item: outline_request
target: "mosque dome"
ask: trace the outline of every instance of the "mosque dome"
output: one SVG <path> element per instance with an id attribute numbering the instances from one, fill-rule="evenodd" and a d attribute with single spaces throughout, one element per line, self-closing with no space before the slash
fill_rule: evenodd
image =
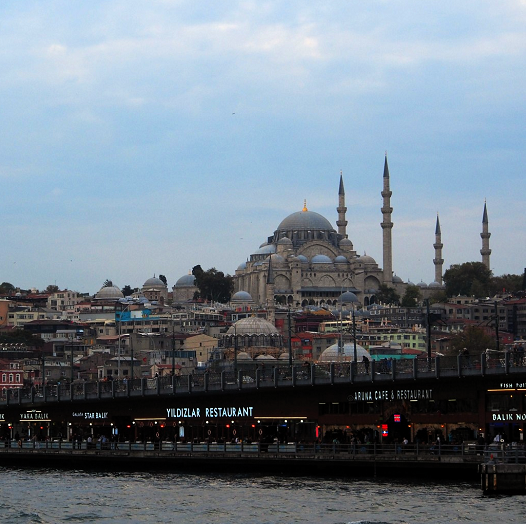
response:
<path id="1" fill-rule="evenodd" d="M 415 284 L 409 280 L 407 282 L 408 287 L 409 286 L 414 286 Z"/>
<path id="2" fill-rule="evenodd" d="M 427 289 L 428 287 L 426 283 L 422 281 L 421 281 L 416 285 L 421 289 Z"/>
<path id="3" fill-rule="evenodd" d="M 120 289 L 116 286 L 103 286 L 95 296 L 95 299 L 100 300 L 116 301 L 124 297 L 124 296 Z"/>
<path id="4" fill-rule="evenodd" d="M 402 279 L 399 276 L 395 275 L 393 277 L 393 283 L 403 283 Z"/>
<path id="5" fill-rule="evenodd" d="M 438 289 L 442 288 L 442 286 L 439 282 L 433 281 L 435 282 L 431 282 L 428 287 L 431 288 Z"/>
<path id="6" fill-rule="evenodd" d="M 271 259 L 273 264 L 276 264 L 285 263 L 285 259 L 280 255 L 276 254 L 273 254 L 268 257 L 264 260 L 267 261 Z"/>
<path id="7" fill-rule="evenodd" d="M 236 322 L 228 329 L 227 334 L 230 335 L 279 335 L 279 332 L 273 324 L 262 318 L 254 317 L 242 318 Z"/>
<path id="8" fill-rule="evenodd" d="M 353 293 L 349 291 L 347 291 L 343 293 L 338 297 L 338 303 L 345 304 L 355 303 L 359 302 L 359 300 L 357 296 Z"/>
<path id="9" fill-rule="evenodd" d="M 334 262 L 335 263 L 346 263 L 349 261 L 342 255 L 338 255 L 340 256 L 335 257 Z"/>
<path id="10" fill-rule="evenodd" d="M 251 359 L 247 352 L 241 351 L 237 353 L 237 360 L 251 360 Z"/>
<path id="11" fill-rule="evenodd" d="M 248 263 L 244 262 L 242 263 L 238 266 L 237 270 L 243 270 L 247 268 L 247 264 Z"/>
<path id="12" fill-rule="evenodd" d="M 358 260 L 358 261 L 363 263 L 366 264 L 376 264 L 376 262 L 372 257 L 365 254 L 364 255 L 359 257 Z"/>
<path id="13" fill-rule="evenodd" d="M 278 226 L 278 231 L 303 230 L 329 231 L 333 231 L 334 229 L 328 220 L 317 212 L 308 211 L 305 207 L 304 210 L 294 213 L 285 218 Z"/>
<path id="14" fill-rule="evenodd" d="M 239 291 L 235 293 L 234 293 L 231 298 L 231 302 L 251 302 L 253 301 L 252 297 L 248 292 L 244 291 Z"/>
<path id="15" fill-rule="evenodd" d="M 339 243 L 340 248 L 341 247 L 352 246 L 352 242 L 347 238 L 343 238 Z"/>
<path id="16" fill-rule="evenodd" d="M 278 241 L 278 245 L 292 245 L 292 241 L 288 237 L 284 236 Z"/>
<path id="17" fill-rule="evenodd" d="M 178 287 L 191 287 L 195 286 L 195 276 L 191 274 L 188 274 L 183 276 L 177 280 L 175 286 Z"/>
<path id="18" fill-rule="evenodd" d="M 165 287 L 165 283 L 161 280 L 159 278 L 153 277 L 148 279 L 144 282 L 143 287 L 143 288 L 152 287 Z"/>
<path id="19" fill-rule="evenodd" d="M 319 361 L 323 362 L 354 361 L 354 342 L 344 344 L 343 348 L 339 348 L 339 344 L 334 344 L 328 347 L 321 355 Z M 356 344 L 357 356 L 357 360 L 358 362 L 362 361 L 364 355 L 371 361 L 371 356 L 367 350 L 360 345 Z"/>
<path id="20" fill-rule="evenodd" d="M 331 264 L 332 262 L 331 258 L 325 255 L 323 255 L 319 254 L 312 257 L 311 262 L 313 264 Z"/>
<path id="21" fill-rule="evenodd" d="M 304 263 L 308 263 L 308 260 L 306 256 L 302 255 L 298 255 L 297 258 L 300 262 Z"/>

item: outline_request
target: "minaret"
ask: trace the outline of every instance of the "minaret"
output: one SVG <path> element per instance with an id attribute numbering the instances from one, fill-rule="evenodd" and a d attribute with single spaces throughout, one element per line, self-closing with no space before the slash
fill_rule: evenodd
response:
<path id="1" fill-rule="evenodd" d="M 345 194 L 343 180 L 342 171 L 340 171 L 340 181 L 338 195 L 338 208 L 337 206 L 338 218 L 336 224 L 338 227 L 338 234 L 342 236 L 342 238 L 348 238 L 346 231 L 346 227 L 348 223 L 345 216 L 347 209 L 345 205 Z"/>
<path id="2" fill-rule="evenodd" d="M 386 285 L 392 283 L 393 276 L 392 263 L 392 231 L 393 223 L 391 220 L 391 215 L 393 210 L 390 204 L 390 198 L 392 194 L 390 187 L 389 172 L 386 153 L 385 157 L 383 179 L 383 190 L 381 194 L 383 198 L 383 206 L 381 209 L 383 216 L 383 220 L 381 224 L 383 231 L 383 280 Z"/>
<path id="3" fill-rule="evenodd" d="M 272 258 L 272 255 L 269 255 L 269 261 L 268 270 L 266 282 L 266 292 L 267 314 L 267 319 L 271 324 L 275 325 L 275 312 L 274 289 L 274 279 L 271 262 Z"/>
<path id="4" fill-rule="evenodd" d="M 441 241 L 441 231 L 438 213 L 437 214 L 436 226 L 435 233 L 435 241 L 434 245 L 435 253 L 435 257 L 433 261 L 435 265 L 435 282 L 436 282 L 442 285 L 443 281 L 442 279 L 443 271 L 443 265 L 444 261 L 442 257 L 442 249 L 443 245 Z"/>
<path id="5" fill-rule="evenodd" d="M 489 239 L 491 235 L 488 230 L 488 219 L 486 201 L 484 207 L 482 223 L 482 232 L 480 235 L 482 239 L 482 248 L 480 252 L 482 256 L 482 262 L 490 271 L 490 258 L 491 250 L 489 247 Z"/>

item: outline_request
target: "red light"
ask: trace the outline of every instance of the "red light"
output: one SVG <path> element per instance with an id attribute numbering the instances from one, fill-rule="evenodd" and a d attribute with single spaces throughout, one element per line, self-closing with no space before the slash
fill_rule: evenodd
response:
<path id="1" fill-rule="evenodd" d="M 394 419 L 394 422 L 401 422 L 401 415 L 399 414 L 395 414 L 393 415 Z"/>
<path id="2" fill-rule="evenodd" d="M 230 428 L 230 425 L 228 424 L 227 423 L 226 428 Z"/>
<path id="3" fill-rule="evenodd" d="M 253 423 L 251 427 L 254 428 L 255 428 L 255 425 Z"/>
<path id="4" fill-rule="evenodd" d="M 127 425 L 128 430 L 130 427 L 131 429 L 131 425 Z"/>

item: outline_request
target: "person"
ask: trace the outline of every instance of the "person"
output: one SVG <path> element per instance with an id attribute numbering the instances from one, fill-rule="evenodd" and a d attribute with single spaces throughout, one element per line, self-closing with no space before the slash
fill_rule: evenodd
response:
<path id="1" fill-rule="evenodd" d="M 368 374 L 369 372 L 369 359 L 364 355 L 362 360 L 364 364 L 365 369 L 365 373 Z"/>

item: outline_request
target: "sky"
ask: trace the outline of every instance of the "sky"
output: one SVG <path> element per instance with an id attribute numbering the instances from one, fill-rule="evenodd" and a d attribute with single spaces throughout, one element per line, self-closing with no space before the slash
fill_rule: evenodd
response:
<path id="1" fill-rule="evenodd" d="M 523 169 L 526 140 L 526 0 L 428 1 L 239 1 L 209 2 L 178 0 L 4 1 L 0 3 L 0 280 L 24 289 L 45 289 L 49 284 L 93 295 L 107 278 L 118 286 L 140 287 L 150 276 L 166 275 L 170 287 L 197 264 L 230 274 L 255 251 L 288 215 L 301 210 L 305 198 L 309 210 L 322 214 L 336 227 L 340 170 L 344 176 L 349 236 L 359 254 L 367 253 L 382 265 L 381 197 L 384 154 L 388 152 L 393 212 L 393 270 L 406 282 L 434 281 L 434 230 L 438 212 L 442 231 L 444 270 L 455 264 L 480 260 L 483 202 L 488 208 L 492 273 L 521 274 L 526 266 L 525 174 Z"/>

